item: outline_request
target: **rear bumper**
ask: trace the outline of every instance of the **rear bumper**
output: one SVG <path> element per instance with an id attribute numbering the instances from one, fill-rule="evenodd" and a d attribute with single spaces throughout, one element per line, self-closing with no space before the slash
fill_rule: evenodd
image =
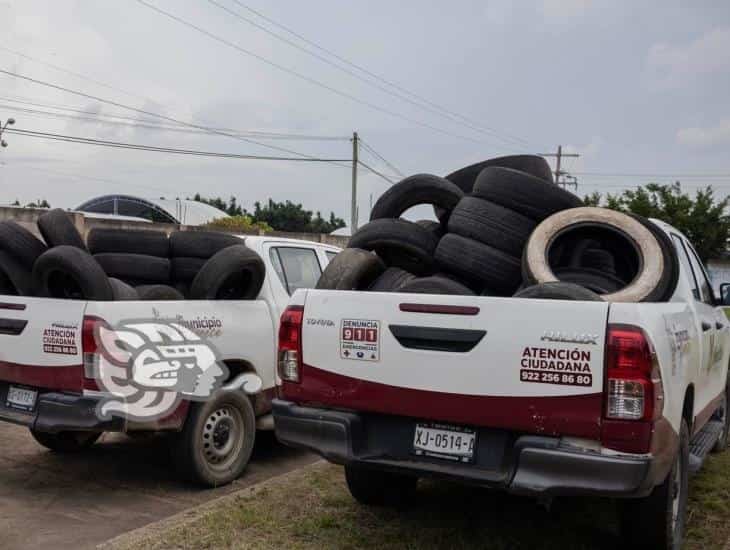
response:
<path id="1" fill-rule="evenodd" d="M 649 456 L 609 456 L 597 452 L 562 446 L 559 438 L 515 434 L 506 430 L 478 429 L 475 463 L 471 464 L 456 463 L 414 455 L 410 453 L 415 420 L 403 417 L 363 414 L 300 406 L 283 400 L 273 400 L 273 411 L 277 437 L 284 443 L 316 452 L 331 462 L 383 469 L 426 477 L 438 477 L 506 490 L 514 493 L 539 496 L 590 495 L 612 497 L 641 497 L 647 495 L 665 477 Z"/>
<path id="2" fill-rule="evenodd" d="M 77 431 L 125 431 L 125 422 L 122 418 L 114 417 L 108 420 L 101 420 L 96 413 L 98 399 L 91 397 L 64 393 L 50 392 L 39 394 L 34 410 L 28 412 L 6 407 L 4 392 L 6 389 L 0 388 L 2 396 L 0 400 L 0 420 L 26 426 L 33 430 L 44 432 Z"/>

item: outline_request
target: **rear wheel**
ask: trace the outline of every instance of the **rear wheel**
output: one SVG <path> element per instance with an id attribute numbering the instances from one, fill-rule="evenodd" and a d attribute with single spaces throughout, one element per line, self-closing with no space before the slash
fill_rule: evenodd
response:
<path id="1" fill-rule="evenodd" d="M 174 457 L 182 474 L 193 482 L 213 487 L 227 484 L 239 477 L 248 463 L 252 452 L 255 439 L 255 417 L 252 405 L 248 397 L 239 391 L 222 391 L 210 401 L 192 404 L 183 431 L 178 434 Z"/>
<path id="2" fill-rule="evenodd" d="M 65 431 L 54 433 L 36 431 L 31 429 L 30 432 L 33 437 L 38 443 L 52 451 L 62 453 L 72 453 L 84 450 L 92 446 L 101 436 L 101 432 Z"/>
<path id="3" fill-rule="evenodd" d="M 408 502 L 414 497 L 417 485 L 418 477 L 409 476 L 351 465 L 345 465 L 345 475 L 348 488 L 352 496 L 361 504 L 379 506 L 396 505 Z"/>
<path id="4" fill-rule="evenodd" d="M 686 421 L 682 420 L 680 432 L 680 444 L 675 461 L 667 478 L 661 485 L 657 486 L 649 496 L 641 499 L 622 501 L 620 510 L 622 533 L 627 542 L 637 547 L 661 550 L 679 550 L 682 546 L 686 520 L 688 487 L 689 441 L 689 431 Z"/>

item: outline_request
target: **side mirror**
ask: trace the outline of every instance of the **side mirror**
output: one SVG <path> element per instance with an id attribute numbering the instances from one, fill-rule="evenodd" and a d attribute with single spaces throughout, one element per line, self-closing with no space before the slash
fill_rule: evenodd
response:
<path id="1" fill-rule="evenodd" d="M 730 306 L 730 283 L 722 283 L 720 286 L 720 305 L 726 306 Z"/>

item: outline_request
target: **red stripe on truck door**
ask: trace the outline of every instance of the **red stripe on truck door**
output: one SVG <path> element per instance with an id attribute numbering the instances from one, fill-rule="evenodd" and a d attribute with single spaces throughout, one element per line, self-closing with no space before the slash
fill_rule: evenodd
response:
<path id="1" fill-rule="evenodd" d="M 301 383 L 282 382 L 282 395 L 286 399 L 303 404 L 321 405 L 364 412 L 371 412 L 403 416 L 475 426 L 491 427 L 542 435 L 564 435 L 599 440 L 603 393 L 556 397 L 521 397 L 464 395 L 392 386 L 341 375 L 303 364 Z"/>
<path id="2" fill-rule="evenodd" d="M 63 366 L 59 367 L 49 366 L 27 365 L 0 361 L 0 381 L 9 382 L 36 387 L 54 390 L 62 390 L 80 392 L 82 388 L 83 369 L 81 365 Z"/>

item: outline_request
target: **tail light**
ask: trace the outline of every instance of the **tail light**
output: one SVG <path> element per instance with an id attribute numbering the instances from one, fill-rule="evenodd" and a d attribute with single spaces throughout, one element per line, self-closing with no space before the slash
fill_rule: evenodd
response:
<path id="1" fill-rule="evenodd" d="M 286 308 L 281 317 L 279 332 L 278 359 L 278 369 L 280 378 L 285 381 L 299 383 L 301 374 L 302 350 L 301 338 L 303 315 L 303 306 L 298 305 L 294 305 Z"/>
<path id="2" fill-rule="evenodd" d="M 97 317 L 90 316 L 86 316 L 83 321 L 82 330 L 82 347 L 83 369 L 84 376 L 83 379 L 83 388 L 89 390 L 100 390 L 96 381 L 99 365 L 99 357 L 95 333 L 95 328 L 100 324 L 105 323 L 105 321 Z"/>
<path id="3" fill-rule="evenodd" d="M 653 421 L 661 417 L 663 408 L 663 390 L 660 372 L 653 348 L 642 329 L 627 325 L 610 325 L 608 329 L 606 358 L 605 415 L 602 440 L 611 448 L 631 452 L 648 452 Z"/>

